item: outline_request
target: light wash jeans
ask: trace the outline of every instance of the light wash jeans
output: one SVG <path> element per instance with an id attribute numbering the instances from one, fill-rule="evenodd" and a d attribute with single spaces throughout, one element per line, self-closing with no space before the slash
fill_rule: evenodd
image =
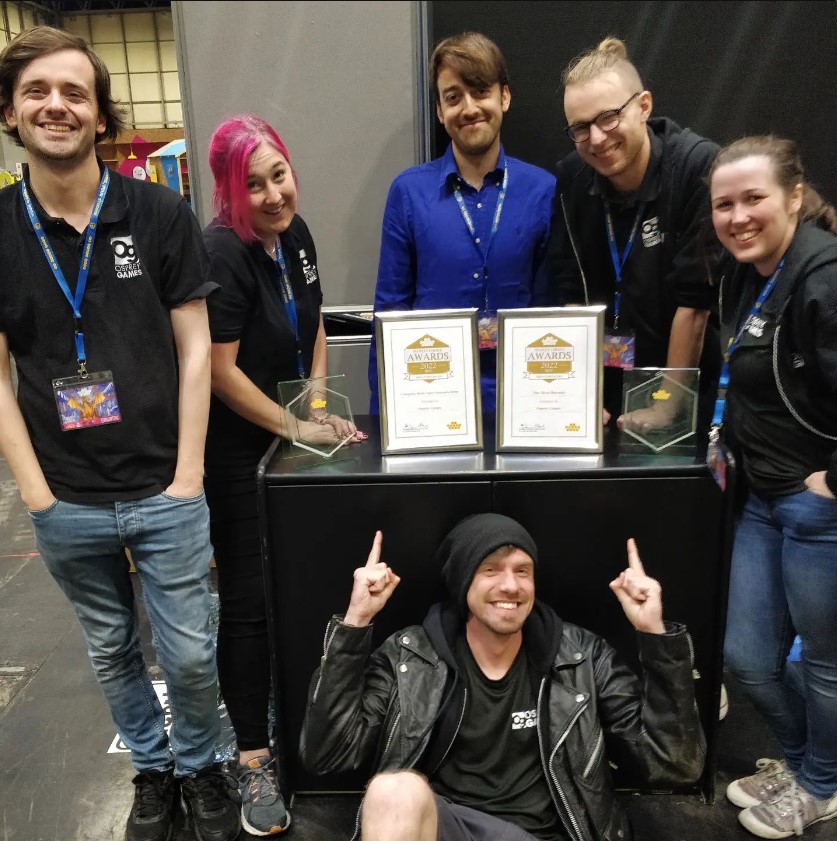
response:
<path id="1" fill-rule="evenodd" d="M 837 501 L 807 491 L 766 499 L 751 492 L 736 528 L 732 562 L 724 661 L 756 708 L 764 716 L 783 749 L 788 766 L 796 772 L 799 783 L 817 799 L 829 798 L 837 789 Z M 796 675 L 791 675 L 786 659 L 796 633 L 802 639 L 802 661 Z"/>
<path id="2" fill-rule="evenodd" d="M 212 764 L 219 728 L 215 656 L 209 630 L 209 561 L 212 553 L 207 506 L 203 493 L 187 500 L 160 494 L 141 500 L 100 504 L 76 504 L 60 501 L 41 511 L 31 512 L 37 547 L 48 569 L 74 607 L 85 634 L 91 663 L 109 704 L 114 726 L 130 751 L 137 770 L 175 768 L 176 776 L 188 776 Z M 125 548 L 129 548 L 142 585 L 142 592 L 161 668 L 165 675 L 173 718 L 170 738 L 164 730 L 164 716 L 144 663 L 137 629 L 135 603 Z"/>

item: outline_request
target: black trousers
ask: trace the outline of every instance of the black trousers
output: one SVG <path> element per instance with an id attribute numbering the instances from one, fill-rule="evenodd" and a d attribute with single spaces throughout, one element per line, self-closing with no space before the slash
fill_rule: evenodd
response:
<path id="1" fill-rule="evenodd" d="M 268 746 L 268 702 L 270 690 L 270 664 L 264 581 L 262 568 L 255 473 L 257 465 L 253 465 L 252 478 L 225 479 L 216 475 L 206 480 L 206 494 L 210 512 L 210 530 L 218 576 L 220 611 L 217 650 L 219 685 L 234 729 L 239 750 L 253 750 Z"/>

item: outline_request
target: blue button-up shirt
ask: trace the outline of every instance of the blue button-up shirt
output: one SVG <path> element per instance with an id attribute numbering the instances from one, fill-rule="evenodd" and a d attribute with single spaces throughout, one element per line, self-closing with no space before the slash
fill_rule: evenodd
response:
<path id="1" fill-rule="evenodd" d="M 544 170 L 505 155 L 501 148 L 496 169 L 486 175 L 482 187 L 477 191 L 459 176 L 451 145 L 441 158 L 407 170 L 396 177 L 390 189 L 383 217 L 381 248 L 374 304 L 375 311 L 477 307 L 481 311 L 557 304 L 550 287 L 545 262 L 555 178 Z M 483 349 L 480 353 L 483 412 L 495 413 L 496 351 Z M 369 376 L 372 415 L 378 413 L 377 353 L 373 342 L 370 353 Z M 508 167 L 508 184 L 498 228 L 484 262 L 505 168 Z M 458 185 L 480 242 L 476 244 L 466 225 L 453 193 Z"/>

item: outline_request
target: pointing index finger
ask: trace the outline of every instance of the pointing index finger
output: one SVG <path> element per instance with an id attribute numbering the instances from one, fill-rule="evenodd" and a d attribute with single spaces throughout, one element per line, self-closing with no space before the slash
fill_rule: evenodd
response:
<path id="1" fill-rule="evenodd" d="M 366 567 L 373 567 L 380 561 L 382 541 L 382 533 L 379 529 L 375 535 L 371 549 L 366 563 Z"/>
<path id="2" fill-rule="evenodd" d="M 629 567 L 641 574 L 645 574 L 644 568 L 639 555 L 635 540 L 632 538 L 627 539 L 627 551 Z"/>

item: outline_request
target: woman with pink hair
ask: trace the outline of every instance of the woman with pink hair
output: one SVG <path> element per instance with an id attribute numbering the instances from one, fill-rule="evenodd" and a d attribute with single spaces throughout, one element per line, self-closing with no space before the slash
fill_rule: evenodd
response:
<path id="1" fill-rule="evenodd" d="M 216 218 L 205 228 L 204 237 L 220 289 L 208 304 L 212 337 L 212 396 L 206 454 L 206 487 L 218 578 L 221 613 L 218 640 L 218 666 L 220 685 L 237 737 L 243 828 L 260 837 L 281 832 L 291 823 L 280 792 L 268 740 L 269 654 L 255 475 L 258 463 L 276 436 L 288 437 L 288 417 L 277 401 L 277 382 L 326 376 L 326 339 L 320 311 L 322 297 L 315 244 L 305 223 L 297 213 L 297 181 L 286 146 L 270 125 L 253 115 L 230 118 L 217 127 L 210 141 L 209 160 L 215 183 L 213 199 Z M 317 421 L 293 423 L 310 442 L 333 444 L 351 434 L 359 441 L 366 437 L 344 419 L 322 413 Z"/>

